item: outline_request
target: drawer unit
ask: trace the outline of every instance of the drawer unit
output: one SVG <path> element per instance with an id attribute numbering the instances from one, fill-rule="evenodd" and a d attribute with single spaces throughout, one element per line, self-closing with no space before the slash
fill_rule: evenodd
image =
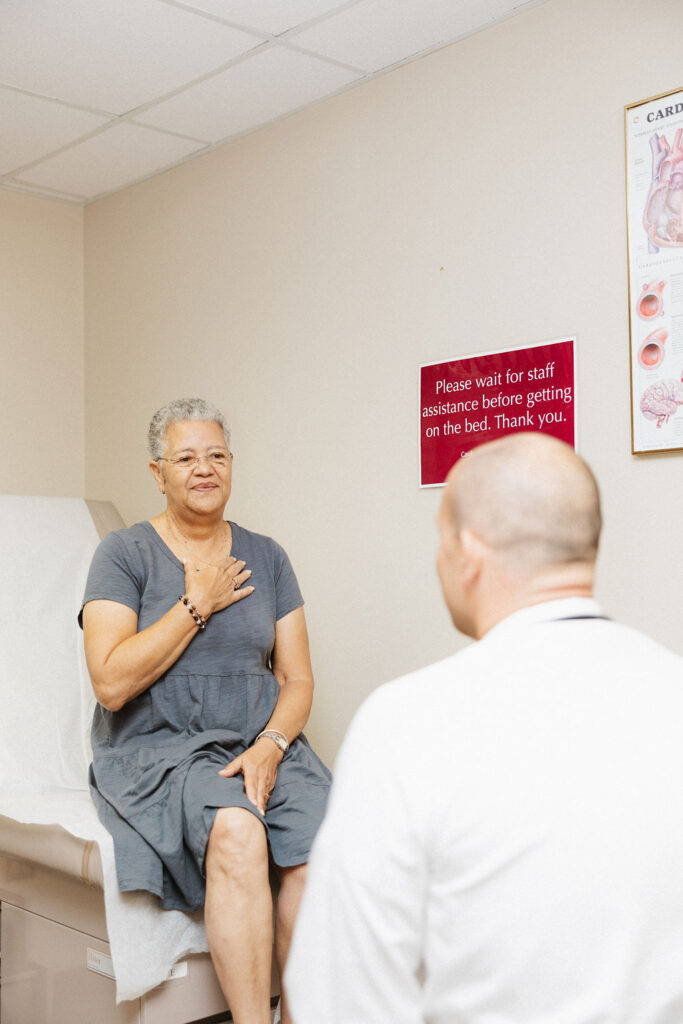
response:
<path id="1" fill-rule="evenodd" d="M 227 1013 L 227 1006 L 220 990 L 210 959 L 206 956 L 190 956 L 175 966 L 173 977 L 140 999 L 116 1005 L 108 943 L 101 939 L 2 901 L 0 917 L 1 982 L 0 989 L 0 1024 L 184 1024 Z"/>

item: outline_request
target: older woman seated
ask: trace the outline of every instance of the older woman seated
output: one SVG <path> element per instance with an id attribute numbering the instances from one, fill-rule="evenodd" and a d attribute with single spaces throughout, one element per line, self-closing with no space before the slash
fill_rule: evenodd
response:
<path id="1" fill-rule="evenodd" d="M 269 856 L 281 880 L 277 904 L 276 955 L 282 972 L 305 878 L 305 864 L 325 807 L 331 775 L 301 734 L 311 707 L 313 682 L 301 593 L 287 555 L 276 542 L 222 518 L 231 490 L 232 457 L 226 423 L 220 411 L 200 399 L 172 401 L 154 415 L 149 429 L 150 467 L 167 506 L 162 515 L 108 535 L 96 551 L 87 583 L 82 614 L 87 662 L 98 704 L 93 721 L 91 787 L 100 818 L 113 835 L 120 890 L 146 890 L 158 896 L 163 907 L 192 911 L 203 906 L 209 945 L 221 986 L 237 1024 L 268 1024 L 273 905 L 269 886 Z"/>

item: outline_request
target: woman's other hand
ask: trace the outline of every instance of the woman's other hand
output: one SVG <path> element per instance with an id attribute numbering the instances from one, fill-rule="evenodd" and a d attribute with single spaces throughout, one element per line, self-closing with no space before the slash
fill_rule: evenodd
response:
<path id="1" fill-rule="evenodd" d="M 185 593 L 204 619 L 253 593 L 254 586 L 243 586 L 251 576 L 251 571 L 245 568 L 246 563 L 230 556 L 225 565 L 217 566 L 206 564 L 199 566 L 191 560 L 184 560 L 185 580 Z"/>
<path id="2" fill-rule="evenodd" d="M 278 746 L 265 736 L 223 768 L 218 774 L 227 778 L 233 777 L 240 773 L 244 775 L 244 783 L 246 796 L 262 815 L 265 815 L 266 807 L 276 781 L 278 767 L 284 756 Z"/>

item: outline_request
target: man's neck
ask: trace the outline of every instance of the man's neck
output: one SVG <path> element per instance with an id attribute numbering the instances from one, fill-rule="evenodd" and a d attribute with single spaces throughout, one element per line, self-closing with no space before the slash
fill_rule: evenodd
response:
<path id="1" fill-rule="evenodd" d="M 492 601 L 486 604 L 476 622 L 476 639 L 480 639 L 491 629 L 510 615 L 525 608 L 547 602 L 572 598 L 593 598 L 593 580 L 584 577 L 583 581 L 569 580 L 551 582 L 535 581 L 535 585 L 515 593 L 500 591 Z"/>

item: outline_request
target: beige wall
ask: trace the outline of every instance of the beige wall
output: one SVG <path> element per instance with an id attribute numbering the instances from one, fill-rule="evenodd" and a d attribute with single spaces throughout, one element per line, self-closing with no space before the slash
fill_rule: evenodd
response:
<path id="1" fill-rule="evenodd" d="M 0 435 L 4 454 L 2 462 L 2 490 L 6 493 L 84 496 L 83 313 L 83 209 L 7 191 L 0 191 Z"/>
<path id="2" fill-rule="evenodd" d="M 436 509 L 441 492 L 417 487 L 417 374 L 419 362 L 576 334 L 579 340 L 579 443 L 603 484 L 606 526 L 599 592 L 609 612 L 682 649 L 678 593 L 683 567 L 677 512 L 683 504 L 682 456 L 631 457 L 625 229 L 623 105 L 681 85 L 681 0 L 552 0 L 536 9 L 87 208 L 85 224 L 87 495 L 114 499 L 128 522 L 156 513 L 160 502 L 145 468 L 144 434 L 152 410 L 173 396 L 201 393 L 225 409 L 233 425 L 235 461 L 231 518 L 278 538 L 289 549 L 305 593 L 319 691 L 309 734 L 329 760 L 357 704 L 380 682 L 453 652 L 463 642 L 452 631 L 440 601 L 433 565 Z M 413 748 L 438 737 L 396 737 Z"/>

